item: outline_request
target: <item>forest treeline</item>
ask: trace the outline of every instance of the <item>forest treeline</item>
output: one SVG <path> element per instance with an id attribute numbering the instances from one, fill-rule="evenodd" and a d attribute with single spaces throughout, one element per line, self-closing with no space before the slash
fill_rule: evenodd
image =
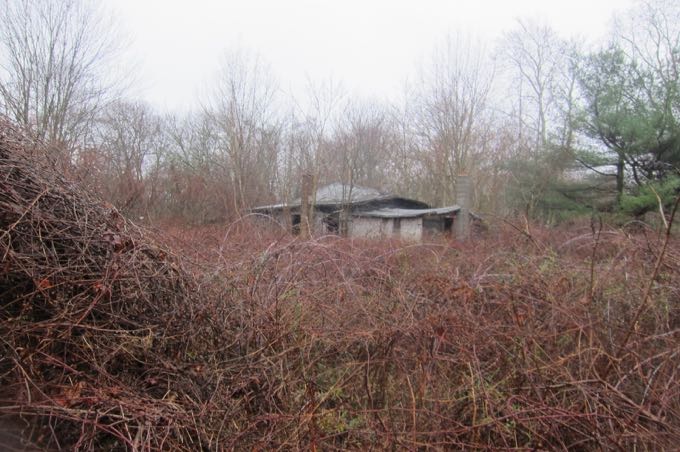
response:
<path id="1" fill-rule="evenodd" d="M 238 49 L 223 56 L 222 67 L 211 92 L 194 112 L 166 113 L 126 94 L 125 84 L 111 78 L 109 68 L 117 63 L 119 38 L 105 19 L 104 9 L 97 2 L 10 0 L 0 16 L 0 111 L 24 129 L 26 135 L 45 142 L 67 171 L 131 217 L 199 223 L 233 220 L 253 206 L 297 197 L 302 174 L 313 174 L 318 185 L 336 181 L 379 188 L 440 205 L 453 202 L 456 174 L 472 175 L 475 210 L 500 215 L 520 213 L 549 223 L 594 210 L 640 215 L 671 201 L 680 188 L 680 5 L 672 1 L 644 0 L 616 17 L 606 41 L 595 46 L 561 36 L 545 23 L 522 19 L 491 46 L 468 35 L 456 34 L 443 39 L 407 83 L 398 101 L 356 99 L 334 81 L 311 82 L 303 100 L 282 91 L 271 67 L 255 54 Z"/>

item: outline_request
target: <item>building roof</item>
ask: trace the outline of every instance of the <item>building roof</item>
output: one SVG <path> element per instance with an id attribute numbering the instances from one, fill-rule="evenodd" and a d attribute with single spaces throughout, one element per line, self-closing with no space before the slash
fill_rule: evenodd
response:
<path id="1" fill-rule="evenodd" d="M 354 216 L 384 218 L 413 218 L 431 215 L 445 215 L 457 212 L 461 209 L 459 205 L 453 205 L 446 207 L 439 208 L 421 209 L 386 208 L 363 212 L 357 212 L 353 214 Z"/>
<path id="2" fill-rule="evenodd" d="M 372 188 L 357 186 L 351 186 L 341 183 L 333 183 L 318 189 L 316 193 L 316 205 L 329 205 L 347 203 L 358 203 L 391 198 L 395 196 L 385 193 Z M 302 200 L 298 199 L 295 202 L 299 205 Z"/>
<path id="3" fill-rule="evenodd" d="M 319 188 L 316 192 L 314 203 L 317 206 L 339 206 L 345 204 L 363 204 L 378 201 L 401 200 L 406 201 L 412 204 L 419 204 L 427 207 L 427 204 L 421 202 L 400 197 L 393 194 L 382 192 L 376 189 L 359 186 L 352 186 L 337 182 Z M 283 203 L 254 207 L 251 211 L 268 211 L 282 209 L 286 207 L 301 207 L 301 199 L 298 198 L 287 204 Z"/>

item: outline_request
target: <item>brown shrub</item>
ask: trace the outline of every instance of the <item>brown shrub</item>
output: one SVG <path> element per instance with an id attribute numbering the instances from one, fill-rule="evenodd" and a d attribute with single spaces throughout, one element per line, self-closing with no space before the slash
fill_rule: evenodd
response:
<path id="1" fill-rule="evenodd" d="M 606 228 L 598 235 L 585 225 L 563 230 L 533 228 L 530 238 L 502 225 L 463 245 L 445 242 L 418 244 L 353 240 L 328 236 L 306 241 L 260 233 L 243 222 L 231 226 L 146 232 L 59 178 L 50 168 L 22 151 L 29 146 L 3 132 L 0 138 L 0 254 L 0 351 L 0 412 L 34 420 L 34 439 L 46 446 L 73 449 L 225 450 L 258 449 L 622 449 L 653 450 L 671 448 L 680 441 L 678 357 L 680 245 L 672 238 L 662 257 L 664 237 Z M 183 254 L 181 262 L 169 249 Z"/>
<path id="2" fill-rule="evenodd" d="M 606 228 L 597 236 L 586 226 L 567 230 L 534 229 L 531 241 L 508 228 L 498 228 L 487 238 L 462 245 L 443 242 L 418 245 L 321 237 L 310 241 L 297 241 L 287 237 L 253 238 L 248 229 L 232 234 L 205 228 L 181 233 L 189 251 L 204 241 L 223 251 L 210 260 L 218 279 L 213 296 L 232 303 L 231 322 L 225 327 L 237 345 L 244 389 L 237 396 L 245 411 L 230 447 L 249 445 L 291 448 L 477 448 L 656 449 L 670 447 L 679 440 L 676 354 L 678 329 L 678 243 L 672 239 L 648 301 L 643 300 L 663 239 Z M 643 303 L 647 306 L 636 321 L 635 314 Z"/>
<path id="3" fill-rule="evenodd" d="M 116 448 L 174 448 L 194 449 L 201 444 L 203 427 L 194 424 L 196 413 L 205 406 L 207 388 L 201 385 L 194 373 L 202 368 L 200 337 L 205 311 L 197 300 L 196 283 L 168 248 L 157 245 L 148 234 L 125 219 L 111 206 L 100 202 L 67 181 L 44 154 L 48 150 L 25 140 L 8 122 L 0 123 L 0 337 L 0 414 L 17 414 L 35 421 L 30 436 L 45 447 L 71 449 Z"/>

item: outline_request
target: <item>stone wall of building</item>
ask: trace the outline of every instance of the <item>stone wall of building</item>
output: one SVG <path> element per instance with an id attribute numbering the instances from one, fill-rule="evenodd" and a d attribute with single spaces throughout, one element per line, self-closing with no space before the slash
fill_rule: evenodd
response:
<path id="1" fill-rule="evenodd" d="M 404 240 L 413 241 L 420 241 L 422 238 L 423 226 L 423 222 L 422 218 L 402 218 L 400 221 L 400 238 Z"/>
<path id="2" fill-rule="evenodd" d="M 348 228 L 348 236 L 358 238 L 388 238 L 393 237 L 416 242 L 423 240 L 423 218 L 389 218 L 367 217 L 351 217 Z M 262 215 L 254 215 L 254 223 L 277 230 L 283 228 L 290 232 L 292 219 L 285 216 L 283 211 L 275 211 L 268 216 Z M 337 233 L 337 231 L 330 230 L 324 222 L 324 214 L 317 211 L 314 216 L 311 228 L 315 236 Z M 292 214 L 295 216 L 300 214 Z"/>
<path id="3" fill-rule="evenodd" d="M 376 218 L 370 217 L 352 217 L 349 228 L 349 237 L 372 238 L 390 237 L 393 232 L 393 220 L 391 219 Z"/>

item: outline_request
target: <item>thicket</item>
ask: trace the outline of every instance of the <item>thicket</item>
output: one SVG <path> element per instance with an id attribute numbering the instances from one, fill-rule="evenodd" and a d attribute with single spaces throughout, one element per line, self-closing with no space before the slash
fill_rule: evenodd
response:
<path id="1" fill-rule="evenodd" d="M 353 240 L 328 236 L 302 241 L 282 232 L 262 232 L 245 222 L 214 228 L 142 230 L 64 179 L 10 128 L 2 128 L 0 145 L 0 413 L 26 423 L 25 435 L 42 446 L 72 450 L 151 450 L 336 449 L 588 449 L 653 450 L 672 448 L 680 441 L 678 354 L 680 242 L 644 227 L 633 231 L 577 224 L 569 229 L 515 228 L 502 222 L 464 245 L 445 241 L 420 244 Z"/>

